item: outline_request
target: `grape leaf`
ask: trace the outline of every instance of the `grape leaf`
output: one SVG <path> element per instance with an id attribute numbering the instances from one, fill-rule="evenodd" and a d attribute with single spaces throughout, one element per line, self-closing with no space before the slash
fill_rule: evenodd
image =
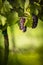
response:
<path id="1" fill-rule="evenodd" d="M 5 0 L 3 4 L 3 6 L 1 10 L 1 13 L 4 14 L 10 11 L 11 8 L 12 10 L 12 7 L 8 1 L 6 0 Z"/>
<path id="2" fill-rule="evenodd" d="M 25 0 L 19 0 L 18 2 L 20 7 L 23 8 L 24 8 L 24 6 Z"/>
<path id="3" fill-rule="evenodd" d="M 15 24 L 19 19 L 18 14 L 16 11 L 11 13 L 10 13 L 7 19 L 8 24 L 11 25 Z"/>
<path id="4" fill-rule="evenodd" d="M 24 8 L 24 12 L 26 12 L 26 10 L 30 5 L 29 4 L 29 0 L 25 0 Z"/>

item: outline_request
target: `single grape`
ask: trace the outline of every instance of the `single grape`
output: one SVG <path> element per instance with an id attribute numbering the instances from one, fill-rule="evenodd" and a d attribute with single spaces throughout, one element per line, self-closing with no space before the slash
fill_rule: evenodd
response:
<path id="1" fill-rule="evenodd" d="M 33 20 L 32 28 L 36 28 L 38 23 L 38 17 L 37 16 L 33 14 L 32 16 Z"/>

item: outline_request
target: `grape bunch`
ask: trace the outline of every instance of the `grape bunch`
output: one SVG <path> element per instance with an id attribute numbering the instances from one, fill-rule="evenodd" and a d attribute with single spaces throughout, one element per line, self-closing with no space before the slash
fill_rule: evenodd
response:
<path id="1" fill-rule="evenodd" d="M 38 18 L 34 13 L 32 16 L 33 21 L 32 26 L 32 28 L 36 28 L 38 23 Z"/>
<path id="2" fill-rule="evenodd" d="M 23 17 L 21 17 L 19 25 L 21 31 L 22 30 L 24 33 L 26 30 L 26 26 L 24 26 L 25 20 L 25 18 Z"/>
<path id="3" fill-rule="evenodd" d="M 20 20 L 19 24 L 20 30 L 23 30 L 21 31 L 26 32 L 27 26 L 26 28 L 26 24 L 24 27 L 25 22 L 25 18 L 23 17 L 21 17 Z M 36 28 L 38 23 L 38 19 L 37 15 L 33 14 L 32 15 L 33 23 L 32 24 L 32 28 Z"/>

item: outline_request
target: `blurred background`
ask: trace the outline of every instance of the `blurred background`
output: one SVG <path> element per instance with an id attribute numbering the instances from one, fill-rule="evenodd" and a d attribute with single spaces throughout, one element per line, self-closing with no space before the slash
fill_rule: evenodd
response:
<path id="1" fill-rule="evenodd" d="M 29 28 L 28 27 L 26 32 L 22 32 L 19 28 L 19 26 L 17 24 L 12 26 L 13 27 L 8 26 L 7 28 L 8 32 L 9 46 L 9 52 L 6 52 L 5 47 L 4 41 L 4 37 L 1 30 L 0 31 L 0 65 L 3 65 L 4 61 L 7 62 L 7 65 L 43 65 L 43 20 L 42 22 L 39 18 L 38 23 L 38 25 L 35 29 Z M 5 63 L 4 65 L 6 65 Z"/>

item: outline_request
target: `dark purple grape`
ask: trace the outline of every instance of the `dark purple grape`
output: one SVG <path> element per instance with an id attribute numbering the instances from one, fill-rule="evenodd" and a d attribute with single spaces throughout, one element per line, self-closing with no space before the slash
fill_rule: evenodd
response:
<path id="1" fill-rule="evenodd" d="M 26 33 L 26 26 L 22 29 L 24 33 L 25 31 Z"/>
<path id="2" fill-rule="evenodd" d="M 38 23 L 38 17 L 37 16 L 33 14 L 32 16 L 33 20 L 32 28 L 36 28 Z"/>

